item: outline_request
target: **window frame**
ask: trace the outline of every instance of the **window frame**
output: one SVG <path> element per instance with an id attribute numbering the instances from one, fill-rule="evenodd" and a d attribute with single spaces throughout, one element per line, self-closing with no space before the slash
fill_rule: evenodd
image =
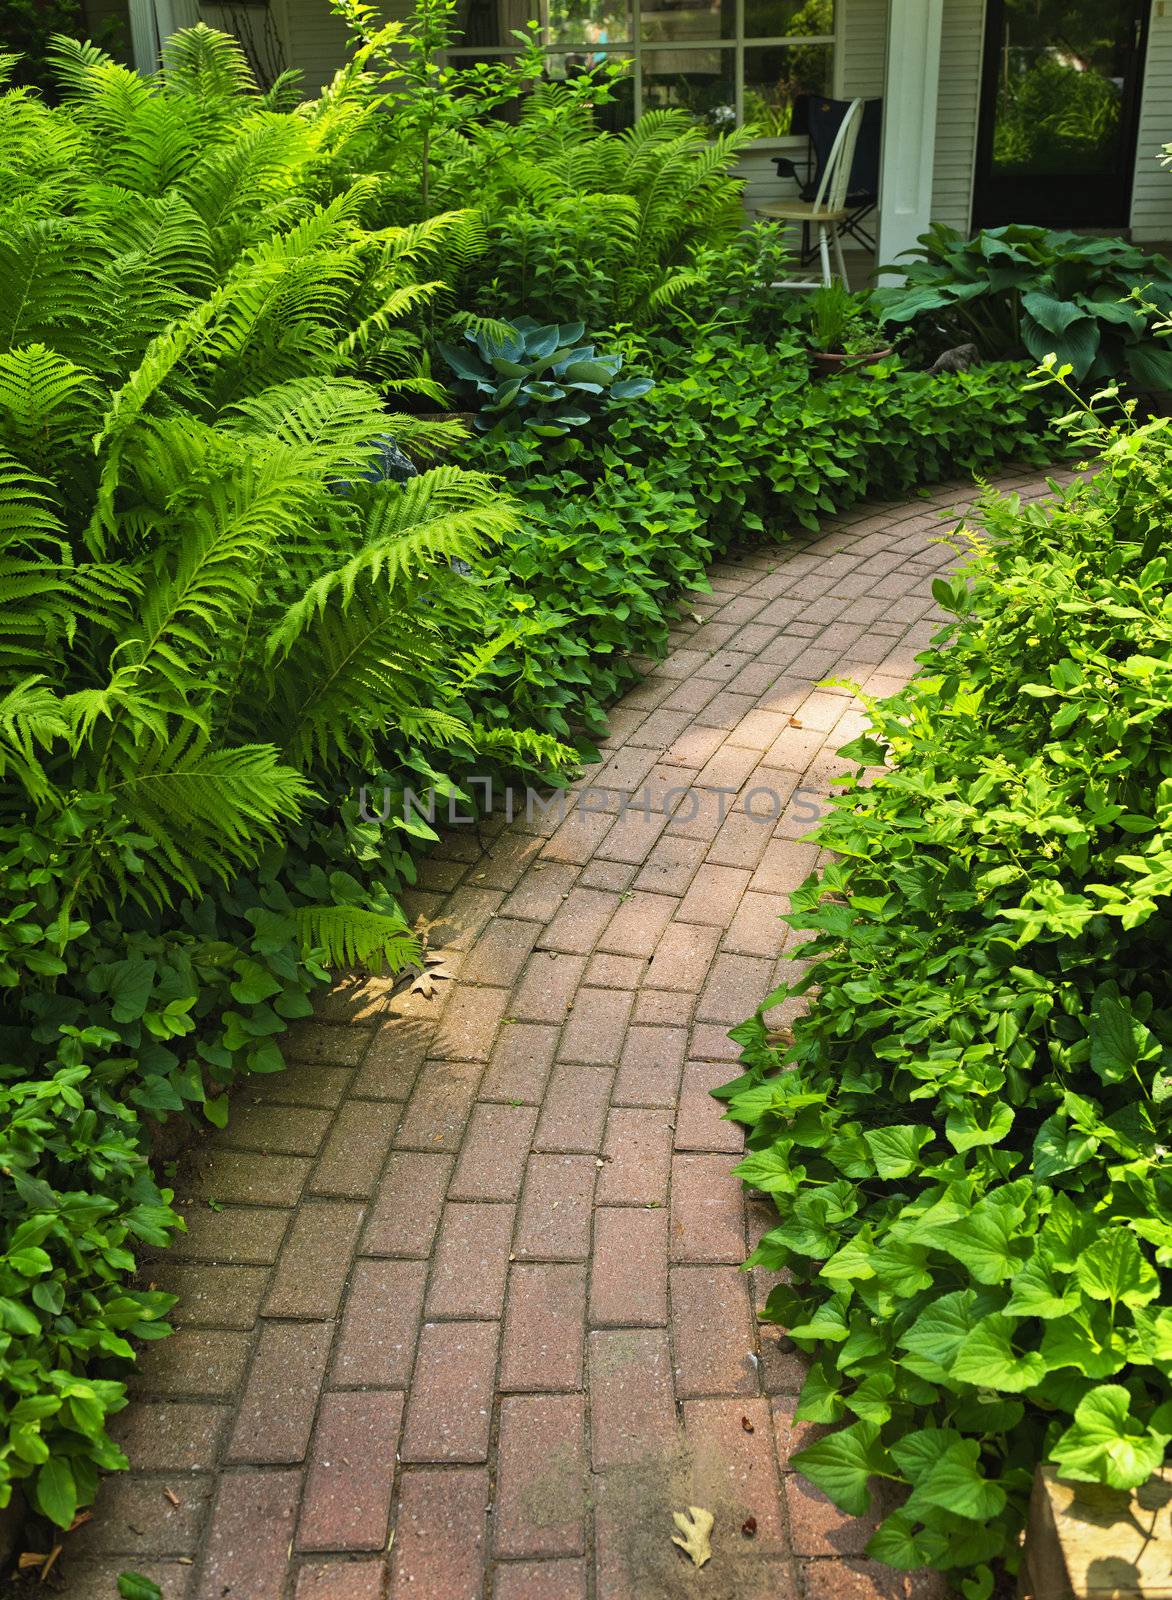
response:
<path id="1" fill-rule="evenodd" d="M 735 128 L 744 125 L 745 73 L 745 49 L 794 46 L 825 45 L 831 48 L 831 94 L 841 98 L 844 0 L 836 0 L 834 8 L 834 31 L 830 34 L 792 36 L 762 35 L 745 36 L 744 27 L 745 0 L 735 0 L 735 23 L 733 35 L 728 39 L 651 41 L 642 39 L 642 0 L 631 0 L 632 39 L 626 42 L 609 42 L 590 45 L 591 53 L 625 58 L 631 60 L 635 119 L 646 109 L 643 99 L 643 52 L 668 49 L 674 52 L 725 50 L 733 51 Z M 521 54 L 519 46 L 459 46 L 450 47 L 444 58 L 455 62 L 462 58 L 515 58 Z M 797 135 L 763 137 L 750 142 L 748 149 L 763 150 L 796 147 L 805 142 Z M 575 51 L 575 45 L 551 44 L 543 37 L 540 45 L 544 55 L 563 55 Z"/>

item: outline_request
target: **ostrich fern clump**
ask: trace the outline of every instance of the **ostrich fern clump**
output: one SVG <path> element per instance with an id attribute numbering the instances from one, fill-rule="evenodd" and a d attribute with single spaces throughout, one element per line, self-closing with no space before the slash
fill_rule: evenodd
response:
<path id="1" fill-rule="evenodd" d="M 515 523 L 512 511 L 485 476 L 440 465 L 403 484 L 365 477 L 381 434 L 423 460 L 445 432 L 386 410 L 387 391 L 435 392 L 405 317 L 442 288 L 444 242 L 467 222 L 451 215 L 406 228 L 368 230 L 362 221 L 377 184 L 362 177 L 324 199 L 350 130 L 346 117 L 277 113 L 254 88 L 234 43 L 200 26 L 170 40 L 165 72 L 146 81 L 85 46 L 58 40 L 55 53 L 65 101 L 53 111 L 19 90 L 5 97 L 0 122 L 24 182 L 0 239 L 0 492 L 4 611 L 0 634 L 0 769 L 11 808 L 57 805 L 66 789 L 106 796 L 105 822 L 84 830 L 71 869 L 70 912 L 102 897 L 159 906 L 239 871 L 302 817 L 306 803 L 405 754 L 397 732 L 408 721 L 416 743 L 474 753 L 479 729 L 442 659 L 454 557 L 469 561 Z M 133 872 L 105 844 L 105 829 L 129 826 L 148 841 Z M 30 159 L 28 127 L 51 153 L 44 165 Z"/>
<path id="2" fill-rule="evenodd" d="M 349 153 L 364 113 L 345 98 L 288 111 L 288 85 L 259 94 L 233 41 L 200 26 L 170 39 L 164 71 L 142 79 L 89 46 L 58 39 L 53 52 L 63 98 L 52 109 L 21 88 L 0 97 L 0 990 L 0 1421 L 0 1507 L 22 1479 L 36 1508 L 63 1528 L 93 1495 L 98 1470 L 126 1465 L 104 1422 L 125 1400 L 121 1383 L 89 1376 L 92 1359 L 129 1357 L 127 1338 L 159 1336 L 169 1297 L 124 1285 L 138 1246 L 164 1243 L 178 1221 L 146 1163 L 135 1117 L 191 1110 L 223 1125 L 232 1078 L 282 1066 L 276 1039 L 332 965 L 404 966 L 418 951 L 390 892 L 393 871 L 409 871 L 401 831 L 348 825 L 361 782 L 454 785 L 481 753 L 534 766 L 563 754 L 552 736 L 479 724 L 470 694 L 491 656 L 461 647 L 487 633 L 475 588 L 452 572 L 516 526 L 515 512 L 486 475 L 430 463 L 457 431 L 395 410 L 403 395 L 439 400 L 414 326 L 481 237 L 474 217 L 448 214 L 400 228 L 370 226 L 380 181 L 352 174 Z M 371 471 L 389 438 L 422 469 L 403 484 Z"/>

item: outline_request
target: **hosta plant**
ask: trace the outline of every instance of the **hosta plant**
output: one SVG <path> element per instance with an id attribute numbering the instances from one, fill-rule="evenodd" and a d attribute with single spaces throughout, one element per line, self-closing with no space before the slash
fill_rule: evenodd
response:
<path id="1" fill-rule="evenodd" d="M 911 687 L 871 709 L 872 729 L 845 751 L 874 782 L 850 782 L 818 834 L 835 861 L 796 893 L 788 920 L 806 936 L 802 977 L 764 1002 L 817 991 L 790 1044 L 767 1032 L 760 1015 L 738 1030 L 749 1071 L 726 1089 L 730 1115 L 749 1129 L 742 1178 L 775 1199 L 779 1214 L 751 1261 L 787 1275 L 764 1310 L 811 1358 L 797 1418 L 833 1429 L 794 1456 L 794 1465 L 855 1516 L 876 1502 L 886 1514 L 868 1550 L 896 1567 L 936 1566 L 963 1580 L 969 1600 L 990 1595 L 995 1566 L 1013 1568 L 1034 1467 L 1051 1460 L 1065 1476 L 1129 1490 L 1160 1466 L 1172 1436 L 1172 995 L 1166 955 L 1172 933 L 1172 567 L 1166 554 L 1172 429 L 1163 421 L 1094 442 L 1106 464 L 1094 482 L 1065 490 L 1050 510 L 991 495 L 983 508 L 988 532 L 966 574 L 936 580 L 936 598 L 956 615 L 946 649 L 929 650 Z"/>
<path id="2" fill-rule="evenodd" d="M 544 325 L 524 316 L 510 323 L 466 330 L 464 337 L 469 349 L 442 343 L 438 349 L 457 378 L 481 397 L 475 425 L 483 431 L 504 434 L 527 430 L 539 438 L 557 438 L 586 425 L 605 404 L 641 398 L 654 387 L 650 377 L 619 378 L 624 356 L 618 353 L 597 354 L 593 343 L 582 343 L 586 331 L 582 322 Z"/>
<path id="3" fill-rule="evenodd" d="M 975 343 L 985 359 L 1045 358 L 1048 354 L 1071 367 L 1075 380 L 1093 385 L 1120 378 L 1143 390 L 1172 390 L 1172 350 L 1159 330 L 1172 306 L 1172 263 L 1119 239 L 1094 237 L 1017 224 L 982 231 L 970 239 L 938 223 L 919 239 L 920 248 L 897 267 L 905 282 L 875 291 L 872 303 L 882 321 L 892 329 L 911 324 L 933 355 L 943 343 Z"/>

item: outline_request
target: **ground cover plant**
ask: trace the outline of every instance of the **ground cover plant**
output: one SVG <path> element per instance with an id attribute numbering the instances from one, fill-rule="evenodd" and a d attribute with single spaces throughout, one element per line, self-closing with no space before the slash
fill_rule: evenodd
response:
<path id="1" fill-rule="evenodd" d="M 768 999 L 817 991 L 789 1042 L 769 1035 L 759 1015 L 737 1031 L 749 1070 L 723 1092 L 749 1136 L 740 1176 L 775 1199 L 780 1217 L 751 1260 L 791 1276 L 770 1294 L 766 1311 L 812 1358 L 797 1417 L 836 1427 L 794 1456 L 794 1464 L 848 1512 L 862 1514 L 874 1497 L 885 1514 L 869 1552 L 898 1567 L 938 1566 L 959 1582 L 969 1600 L 990 1595 L 996 1568 L 1014 1568 L 1034 1465 L 1049 1459 L 1067 1477 L 1131 1489 L 1163 1462 L 1172 1434 L 1172 1192 L 1168 1180 L 1172 999 L 1168 983 L 1172 636 L 1166 514 L 1172 431 L 1162 420 L 1090 440 L 1106 464 L 1092 483 L 1064 491 L 1051 511 L 992 494 L 983 507 L 987 532 L 966 572 L 935 587 L 955 621 L 906 691 L 871 708 L 872 729 L 846 750 L 874 783 L 849 782 L 818 835 L 838 859 L 794 894 L 789 922 L 805 936 L 802 979 Z"/>
<path id="2" fill-rule="evenodd" d="M 932 379 L 897 364 L 812 391 L 785 315 L 771 328 L 749 246 L 725 236 L 736 187 L 712 152 L 662 118 L 632 141 L 583 129 L 573 96 L 545 96 L 517 145 L 557 169 L 626 174 L 620 304 L 638 314 L 639 332 L 590 321 L 582 334 L 643 390 L 528 451 L 436 418 L 459 397 L 443 386 L 439 345 L 485 329 L 457 312 L 473 262 L 490 248 L 492 209 L 438 210 L 465 180 L 468 141 L 444 100 L 413 113 L 430 146 L 407 175 L 385 170 L 387 87 L 360 65 L 317 100 L 291 108 L 288 83 L 258 94 L 232 42 L 201 27 L 171 39 L 165 72 L 144 80 L 84 44 L 55 46 L 56 106 L 21 88 L 0 97 L 0 805 L 0 1162 L 11 1175 L 0 1200 L 0 1504 L 20 1485 L 47 1519 L 64 1528 L 121 1456 L 105 1432 L 135 1340 L 165 1333 L 166 1298 L 134 1286 L 135 1257 L 178 1225 L 149 1153 L 151 1128 L 167 1116 L 223 1124 L 233 1081 L 282 1067 L 281 1036 L 340 965 L 403 963 L 415 950 L 394 898 L 433 831 L 400 805 L 405 786 L 454 796 L 469 771 L 558 778 L 605 725 L 605 707 L 635 672 L 628 655 L 662 646 L 680 590 L 702 583 L 706 559 L 738 537 L 814 525 L 822 511 L 1001 457 L 1048 455 L 1046 411 L 1010 367 Z M 382 827 L 358 816 L 358 785 L 391 791 Z M 662 210 L 658 194 L 708 197 L 685 226 Z M 721 298 L 726 263 L 737 262 L 735 305 Z M 558 326 L 581 320 L 572 304 L 551 307 Z M 494 318 L 526 314 L 492 295 Z"/>
<path id="3" fill-rule="evenodd" d="M 898 264 L 906 282 L 876 290 L 872 302 L 883 322 L 893 330 L 910 324 L 934 357 L 944 343 L 974 343 L 983 359 L 1045 358 L 1049 353 L 1071 368 L 1075 381 L 1096 386 L 1111 380 L 1125 381 L 1140 389 L 1162 391 L 1172 388 L 1172 358 L 1163 324 L 1172 305 L 1172 263 L 1120 239 L 1092 237 L 1019 224 L 984 230 L 970 239 L 939 223 L 920 239 L 920 248 Z"/>

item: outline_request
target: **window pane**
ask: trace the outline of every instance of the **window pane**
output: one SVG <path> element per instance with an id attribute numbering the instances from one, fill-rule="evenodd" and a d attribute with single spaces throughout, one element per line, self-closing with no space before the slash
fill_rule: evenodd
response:
<path id="1" fill-rule="evenodd" d="M 672 0 L 649 0 L 641 10 L 641 37 L 644 42 L 654 44 L 735 38 L 735 0 Z"/>
<path id="2" fill-rule="evenodd" d="M 456 42 L 461 47 L 488 49 L 519 46 L 513 30 L 523 30 L 528 22 L 535 20 L 533 7 L 529 0 L 466 0 L 459 13 L 459 33 Z"/>
<path id="3" fill-rule="evenodd" d="M 634 36 L 629 0 L 541 0 L 541 20 L 546 31 L 546 42 L 550 45 L 611 45 L 630 42 Z"/>
<path id="4" fill-rule="evenodd" d="M 997 91 L 993 137 L 993 169 L 997 172 L 1045 176 L 1113 173 L 1120 170 L 1125 131 L 1123 114 L 1129 55 L 1134 48 L 1133 8 L 1116 0 L 1068 0 L 1060 12 L 1006 0 L 998 43 Z"/>
<path id="5" fill-rule="evenodd" d="M 730 49 L 692 50 L 645 49 L 642 54 L 644 108 L 681 107 L 714 132 L 726 131 L 735 124 L 734 52 Z"/>
<path id="6" fill-rule="evenodd" d="M 790 133 L 794 98 L 802 94 L 827 94 L 831 85 L 833 46 L 827 45 L 753 47 L 744 51 L 744 121 L 755 125 L 760 137 L 782 137 Z"/>
<path id="7" fill-rule="evenodd" d="M 834 32 L 834 0 L 744 0 L 744 38 L 803 37 L 831 36 Z"/>
<path id="8" fill-rule="evenodd" d="M 581 75 L 603 61 L 610 64 L 620 63 L 624 69 L 623 75 L 612 80 L 610 102 L 595 107 L 595 122 L 598 127 L 606 131 L 616 131 L 632 126 L 634 119 L 634 92 L 633 57 L 620 52 L 576 51 L 564 52 L 550 51 L 546 57 L 546 75 L 549 79 L 567 81 Z"/>

